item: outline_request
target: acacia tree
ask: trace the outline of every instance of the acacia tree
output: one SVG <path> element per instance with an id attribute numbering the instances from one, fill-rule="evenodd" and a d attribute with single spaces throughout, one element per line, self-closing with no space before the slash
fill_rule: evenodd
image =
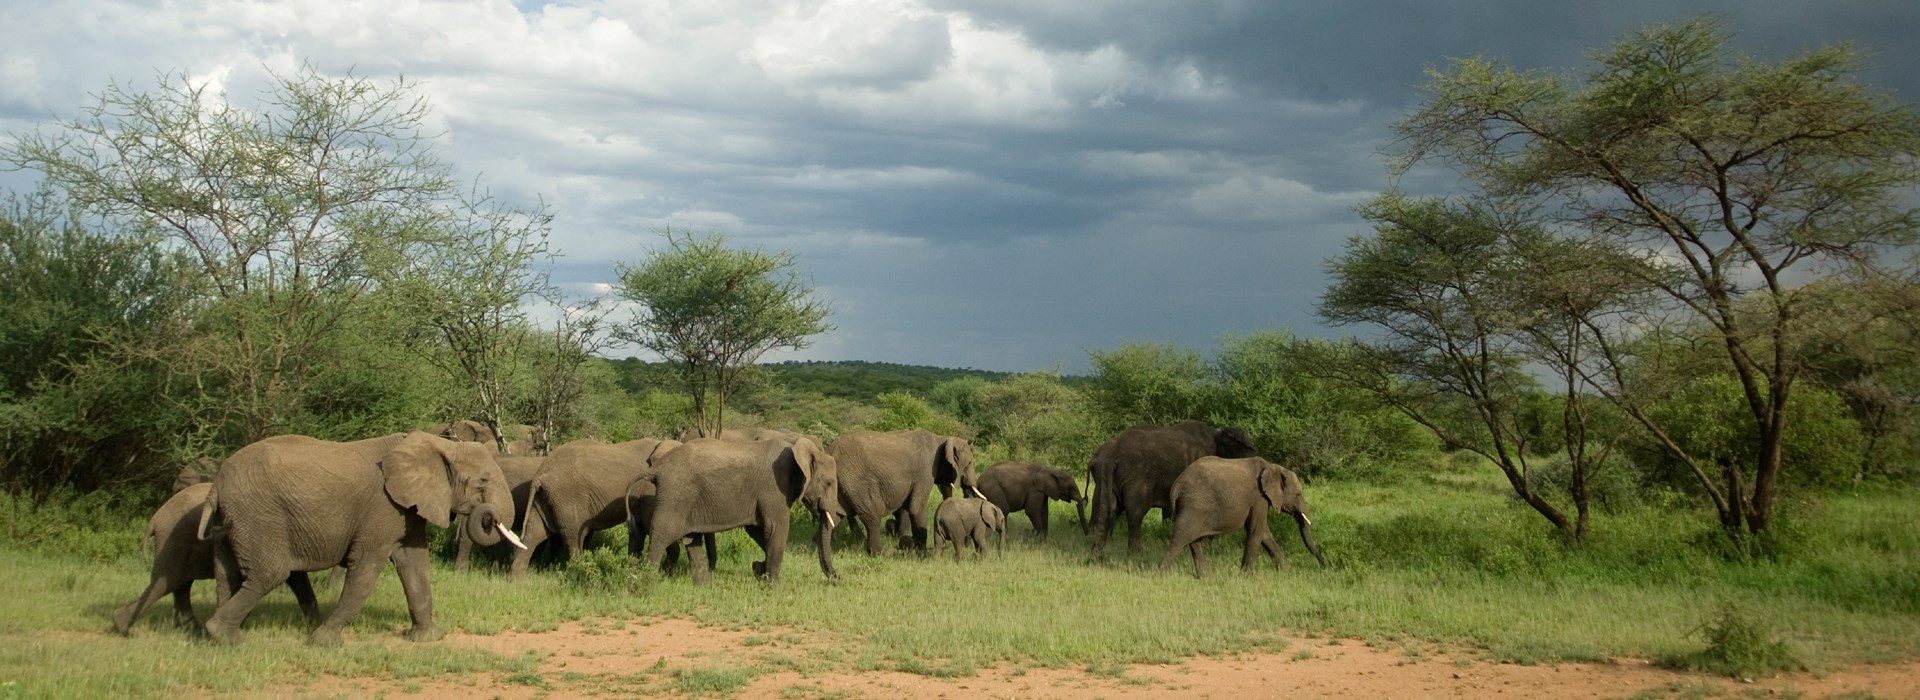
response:
<path id="1" fill-rule="evenodd" d="M 1913 242 L 1917 218 L 1907 195 L 1920 179 L 1920 121 L 1912 108 L 1849 80 L 1861 63 L 1848 45 L 1822 48 L 1774 64 L 1735 54 L 1719 26 L 1702 19 L 1641 30 L 1597 57 L 1598 67 L 1580 77 L 1516 70 L 1482 58 L 1455 60 L 1448 69 L 1432 71 L 1427 102 L 1397 125 L 1396 173 L 1430 160 L 1452 166 L 1491 195 L 1532 201 L 1558 218 L 1565 232 L 1636 257 L 1628 271 L 1660 292 L 1660 302 L 1645 309 L 1646 326 L 1677 318 L 1706 323 L 1721 346 L 1759 438 L 1744 454 L 1709 457 L 1690 454 L 1664 433 L 1639 401 L 1620 400 L 1621 407 L 1692 469 L 1729 533 L 1765 531 L 1772 520 L 1790 397 L 1800 374 L 1805 325 L 1795 284 L 1804 267 L 1872 264 L 1885 249 Z M 1600 352 L 1596 385 L 1617 401 L 1628 396 L 1631 355 L 1613 343 Z"/>
<path id="2" fill-rule="evenodd" d="M 560 314 L 550 330 L 539 328 L 535 329 L 529 355 L 534 381 L 530 404 L 534 422 L 543 432 L 550 444 L 559 436 L 573 430 L 584 421 L 580 406 L 587 393 L 587 382 L 583 370 L 587 361 L 605 350 L 611 340 L 608 318 L 612 308 L 605 296 L 560 302 Z"/>
<path id="3" fill-rule="evenodd" d="M 831 311 L 797 275 L 792 254 L 728 248 L 722 235 L 697 236 L 668 229 L 660 231 L 669 246 L 638 265 L 616 264 L 619 297 L 643 306 L 643 310 L 615 336 L 662 357 L 674 367 L 683 390 L 691 399 L 696 426 L 704 435 L 718 436 L 723 430 L 725 402 L 742 376 L 769 350 L 809 348 L 809 337 L 832 329 L 825 321 Z"/>
<path id="4" fill-rule="evenodd" d="M 547 241 L 553 216 L 544 206 L 528 209 L 513 208 L 483 194 L 449 212 L 438 228 L 443 238 L 407 264 L 407 273 L 400 277 L 409 314 L 430 328 L 435 342 L 425 344 L 423 354 L 430 363 L 467 388 L 474 413 L 494 434 L 496 450 L 506 452 L 506 441 L 501 426 L 512 399 L 513 379 L 527 354 L 528 320 L 523 304 L 537 297 L 552 296 L 554 292 L 544 269 L 537 266 L 553 257 Z"/>
<path id="5" fill-rule="evenodd" d="M 422 129 L 428 106 L 404 79 L 385 84 L 350 75 L 334 79 L 305 66 L 291 76 L 276 76 L 255 105 L 237 105 L 184 76 L 165 76 L 154 90 L 111 84 L 79 118 L 0 145 L 0 162 L 37 172 L 77 208 L 125 234 L 152 235 L 198 262 L 198 342 L 186 344 L 174 363 L 203 391 L 185 392 L 203 398 L 185 409 L 202 412 L 202 424 L 238 433 L 210 440 L 246 442 L 278 432 L 299 411 L 314 371 L 315 348 L 403 258 L 434 236 L 433 219 L 452 182 Z"/>

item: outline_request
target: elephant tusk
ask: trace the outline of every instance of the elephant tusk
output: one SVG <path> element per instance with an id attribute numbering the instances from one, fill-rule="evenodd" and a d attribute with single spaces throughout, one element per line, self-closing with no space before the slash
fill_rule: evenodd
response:
<path id="1" fill-rule="evenodd" d="M 518 549 L 524 550 L 527 549 L 523 542 L 509 529 L 502 523 L 496 521 L 496 528 L 506 539 L 510 543 Z"/>
<path id="2" fill-rule="evenodd" d="M 823 508 L 823 512 L 829 530 L 836 528 L 835 519 L 830 511 L 825 511 Z"/>
<path id="3" fill-rule="evenodd" d="M 982 493 L 975 487 L 970 487 L 970 489 L 975 496 L 976 497 L 982 500 L 986 500 L 983 493 Z"/>
<path id="4" fill-rule="evenodd" d="M 1300 516 L 1303 523 L 1309 526 L 1312 526 L 1311 519 L 1306 514 L 1302 513 Z"/>

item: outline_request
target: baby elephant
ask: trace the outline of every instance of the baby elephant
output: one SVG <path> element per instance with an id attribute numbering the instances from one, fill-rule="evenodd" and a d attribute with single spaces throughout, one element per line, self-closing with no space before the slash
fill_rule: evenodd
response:
<path id="1" fill-rule="evenodd" d="M 1304 501 L 1302 481 L 1294 472 L 1256 457 L 1233 459 L 1205 457 L 1195 461 L 1175 480 L 1171 490 L 1174 534 L 1160 568 L 1170 570 L 1181 549 L 1189 549 L 1194 559 L 1196 577 L 1204 575 L 1203 547 L 1213 536 L 1240 527 L 1247 533 L 1241 569 L 1250 571 L 1257 552 L 1263 549 L 1282 566 L 1285 559 L 1268 526 L 1267 509 L 1294 515 L 1305 547 L 1324 566 L 1325 560 L 1313 538 L 1311 523 Z"/>
<path id="2" fill-rule="evenodd" d="M 195 580 L 215 579 L 214 559 L 216 546 L 225 533 L 211 532 L 210 539 L 202 540 L 198 532 L 203 506 L 212 488 L 212 483 L 188 483 L 160 507 L 150 519 L 146 532 L 153 548 L 153 562 L 149 586 L 138 597 L 112 614 L 113 630 L 125 636 L 147 607 L 169 594 L 173 595 L 175 624 L 191 631 L 200 627 L 190 603 L 191 587 Z M 288 584 L 310 622 L 318 619 L 317 602 L 305 572 L 289 575 Z M 218 598 L 224 601 L 234 585 L 218 585 Z"/>
<path id="3" fill-rule="evenodd" d="M 1006 515 L 1001 509 L 985 499 L 975 498 L 957 498 L 943 501 L 937 509 L 935 515 L 935 538 L 934 547 L 938 548 L 944 540 L 953 541 L 955 561 L 960 561 L 963 540 L 972 539 L 978 556 L 984 556 L 987 544 L 987 534 L 989 530 L 999 534 L 996 550 L 1004 545 L 1006 526 Z"/>

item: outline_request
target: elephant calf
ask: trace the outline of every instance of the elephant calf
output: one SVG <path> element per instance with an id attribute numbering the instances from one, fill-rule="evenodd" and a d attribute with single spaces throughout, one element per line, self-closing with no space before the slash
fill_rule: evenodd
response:
<path id="1" fill-rule="evenodd" d="M 1174 531 L 1169 549 L 1161 563 L 1162 570 L 1170 570 L 1181 549 L 1189 549 L 1194 559 L 1196 577 L 1204 576 L 1203 547 L 1213 536 L 1240 527 L 1247 533 L 1241 569 L 1250 571 L 1258 551 L 1263 549 L 1282 566 L 1285 557 L 1269 528 L 1266 513 L 1268 508 L 1295 516 L 1304 545 L 1324 567 L 1325 560 L 1313 537 L 1300 478 L 1292 471 L 1257 457 L 1233 459 L 1207 457 L 1194 461 L 1173 484 L 1172 497 Z"/>
<path id="2" fill-rule="evenodd" d="M 1049 528 L 1049 499 L 1073 503 L 1080 526 L 1086 529 L 1085 501 L 1073 477 L 1064 471 L 1036 464 L 1013 462 L 1000 462 L 986 469 L 978 478 L 978 488 L 983 496 L 1009 516 L 1014 513 L 1025 512 L 1039 538 L 1046 539 Z"/>
<path id="3" fill-rule="evenodd" d="M 988 531 L 996 532 L 999 537 L 996 549 L 1003 548 L 1006 526 L 1006 515 L 1001 509 L 988 500 L 976 498 L 957 498 L 943 501 L 936 510 L 935 519 L 934 546 L 939 548 L 944 540 L 953 542 L 955 562 L 960 560 L 964 540 L 970 540 L 976 546 L 976 556 L 985 556 Z"/>
<path id="4" fill-rule="evenodd" d="M 141 595 L 112 614 L 113 630 L 125 636 L 147 607 L 169 594 L 173 595 L 175 625 L 194 630 L 199 624 L 191 605 L 191 587 L 196 580 L 215 579 L 215 548 L 224 533 L 209 533 L 209 539 L 202 539 L 197 532 L 205 502 L 212 489 L 211 482 L 190 483 L 181 488 L 152 515 L 145 533 L 154 548 L 150 582 Z M 288 583 L 309 621 L 317 622 L 319 618 L 316 598 L 305 572 L 298 572 L 289 576 Z M 232 585 L 219 585 L 222 602 L 232 590 Z"/>

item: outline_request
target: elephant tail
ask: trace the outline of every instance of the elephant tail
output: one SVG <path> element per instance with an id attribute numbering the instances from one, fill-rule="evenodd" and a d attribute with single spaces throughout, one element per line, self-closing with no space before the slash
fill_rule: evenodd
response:
<path id="1" fill-rule="evenodd" d="M 541 486 L 541 480 L 537 475 L 529 482 L 526 502 L 521 517 L 522 530 L 520 534 L 523 540 L 527 537 L 533 519 L 536 515 L 538 496 Z"/>
<path id="2" fill-rule="evenodd" d="M 215 522 L 218 510 L 218 492 L 215 488 L 209 490 L 201 508 L 200 519 L 197 529 L 197 537 L 203 541 L 213 539 L 216 526 Z"/>

